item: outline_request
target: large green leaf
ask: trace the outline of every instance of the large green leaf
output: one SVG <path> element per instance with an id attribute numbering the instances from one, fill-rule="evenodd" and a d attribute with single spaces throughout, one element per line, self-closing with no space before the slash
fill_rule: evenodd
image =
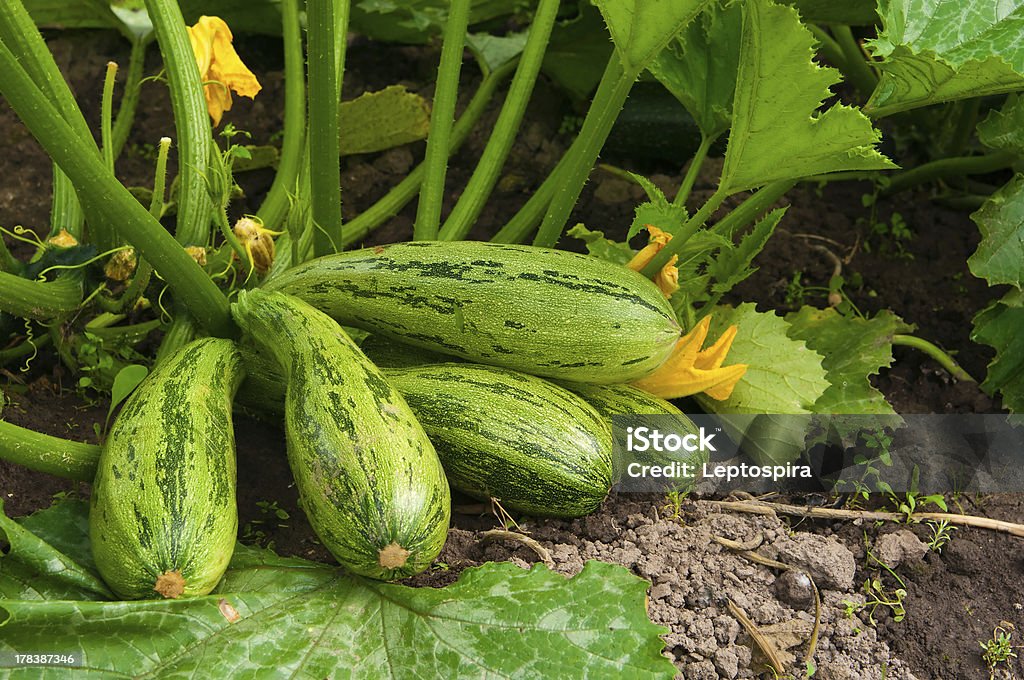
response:
<path id="1" fill-rule="evenodd" d="M 894 335 L 912 329 L 891 312 L 883 311 L 870 320 L 844 316 L 832 309 L 822 310 L 806 306 L 798 311 L 787 315 L 786 319 L 790 324 L 789 337 L 804 341 L 807 346 L 823 356 L 822 366 L 826 369 L 830 386 L 815 403 L 813 409 L 817 413 L 895 415 L 894 411 L 882 394 L 870 384 L 869 377 L 892 363 L 892 339 Z"/>
<path id="2" fill-rule="evenodd" d="M 1019 290 L 1012 290 L 1000 300 L 979 313 L 974 320 L 973 340 L 995 348 L 997 357 L 989 364 L 987 375 L 982 385 L 982 389 L 991 394 L 998 392 L 1002 395 L 1004 407 L 1017 414 L 1024 413 L 1024 294 Z"/>
<path id="3" fill-rule="evenodd" d="M 392 85 L 378 91 L 366 92 L 352 100 L 341 103 L 339 109 L 339 149 L 341 156 L 378 151 L 425 139 L 429 130 L 430 104 L 417 94 L 409 92 L 402 85 Z"/>
<path id="4" fill-rule="evenodd" d="M 761 186 L 773 181 L 793 179 L 836 171 L 886 169 L 896 166 L 874 148 L 880 137 L 869 120 L 856 109 L 837 104 L 823 112 L 817 112 L 824 99 L 831 94 L 829 88 L 839 80 L 838 71 L 813 64 L 814 39 L 791 7 L 774 5 L 767 0 L 750 0 L 745 6 L 738 76 L 733 109 L 733 122 L 721 183 L 722 190 L 732 193 Z"/>
<path id="5" fill-rule="evenodd" d="M 594 0 L 605 20 L 626 72 L 639 74 L 700 11 L 708 4 L 709 0 Z"/>
<path id="6" fill-rule="evenodd" d="M 736 308 L 716 307 L 713 313 L 709 338 L 716 339 L 729 325 L 736 324 L 738 331 L 725 364 L 749 364 L 746 373 L 737 385 L 729 399 L 720 402 L 698 394 L 698 400 L 705 409 L 718 413 L 751 414 L 793 414 L 810 413 L 816 403 L 830 386 L 822 361 L 822 356 L 807 347 L 806 342 L 789 337 L 790 325 L 772 312 L 757 312 L 754 303 L 745 303 Z"/>
<path id="7" fill-rule="evenodd" d="M 939 102 L 1017 90 L 1024 87 L 1024 0 L 879 0 L 879 11 L 884 29 L 870 45 L 874 55 L 881 58 L 882 78 L 865 109 L 877 117 Z"/>
<path id="8" fill-rule="evenodd" d="M 992 109 L 989 114 L 977 127 L 977 133 L 980 141 L 987 146 L 994 149 L 1009 150 L 1019 153 L 1024 153 L 1024 101 L 1018 95 L 1014 94 L 1009 96 L 1001 109 Z"/>
<path id="9" fill-rule="evenodd" d="M 578 15 L 571 19 L 557 22 L 551 32 L 542 67 L 545 74 L 578 101 L 585 101 L 595 91 L 613 49 L 600 13 L 588 0 L 580 0 Z"/>
<path id="10" fill-rule="evenodd" d="M 644 608 L 647 583 L 615 565 L 590 561 L 575 578 L 567 579 L 539 565 L 528 571 L 507 563 L 486 565 L 465 571 L 456 583 L 443 589 L 415 588 L 354 578 L 328 566 L 240 546 L 216 595 L 180 600 L 121 602 L 101 601 L 88 568 L 78 561 L 84 548 L 85 504 L 78 503 L 43 512 L 20 526 L 0 514 L 0 526 L 10 542 L 9 553 L 0 558 L 0 627 L 0 664 L 13 662 L 14 652 L 72 653 L 94 677 L 288 677 L 415 678 L 468 677 L 673 677 L 676 668 L 660 653 L 664 643 L 657 636 L 668 631 L 649 622 Z M 66 678 L 67 668 L 32 667 L 31 677 Z M 55 542 L 51 545 L 26 529 L 29 524 Z M 20 590 L 8 591 L 5 585 L 30 579 Z"/>
<path id="11" fill-rule="evenodd" d="M 1010 284 L 1020 289 L 1024 276 L 1024 175 L 1018 175 L 991 196 L 972 217 L 982 233 L 982 239 L 976 251 L 968 260 L 969 268 L 975 276 L 986 279 L 990 285 Z"/>
<path id="12" fill-rule="evenodd" d="M 120 22 L 111 9 L 111 4 L 102 0 L 21 0 L 35 23 L 41 27 L 54 28 L 120 28 Z"/>
<path id="13" fill-rule="evenodd" d="M 728 4 L 720 0 L 711 5 L 695 20 L 679 33 L 649 66 L 650 72 L 687 108 L 705 137 L 715 139 L 729 128 L 739 59 L 739 50 L 743 12 L 739 3 Z"/>

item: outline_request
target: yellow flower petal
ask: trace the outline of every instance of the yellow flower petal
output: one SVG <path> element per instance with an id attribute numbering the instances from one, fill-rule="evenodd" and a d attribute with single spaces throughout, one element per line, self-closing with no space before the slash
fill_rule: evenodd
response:
<path id="1" fill-rule="evenodd" d="M 634 256 L 626 266 L 636 271 L 641 271 L 672 238 L 671 234 L 651 225 L 644 225 L 649 234 L 649 243 Z M 676 265 L 679 256 L 673 256 L 653 280 L 666 298 L 670 298 L 673 293 L 678 289 L 678 269 Z"/>
<path id="2" fill-rule="evenodd" d="M 703 392 L 713 399 L 720 400 L 727 399 L 747 369 L 746 364 L 737 364 L 725 367 L 721 366 L 737 332 L 736 326 L 731 327 L 710 347 L 703 351 L 699 350 L 707 336 L 710 326 L 710 316 L 706 316 L 688 333 L 679 340 L 669 358 L 653 373 L 632 384 L 637 387 L 657 396 L 668 399 L 680 398 Z"/>
<path id="3" fill-rule="evenodd" d="M 252 98 L 262 89 L 255 76 L 243 63 L 231 44 L 233 37 L 230 30 L 224 21 L 218 17 L 202 16 L 194 26 L 187 28 L 188 34 L 204 86 L 204 92 L 209 113 L 215 126 L 219 124 L 224 112 L 232 108 L 232 90 L 241 96 Z"/>

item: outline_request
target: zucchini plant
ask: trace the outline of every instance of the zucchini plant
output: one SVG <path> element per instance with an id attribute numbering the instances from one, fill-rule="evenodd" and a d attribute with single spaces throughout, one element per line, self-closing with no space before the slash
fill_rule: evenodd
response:
<path id="1" fill-rule="evenodd" d="M 585 612 L 591 595 L 643 599 L 643 583 L 601 564 L 564 584 L 542 569 L 520 574 L 502 566 L 469 573 L 444 596 L 379 582 L 431 569 L 443 546 L 450 518 L 449 486 L 533 515 L 578 516 L 599 507 L 615 478 L 609 415 L 677 412 L 666 400 L 689 396 L 712 413 L 894 413 L 868 377 L 892 361 L 891 344 L 911 329 L 892 313 L 869 318 L 806 307 L 785 317 L 744 304 L 723 305 L 786 215 L 776 204 L 798 182 L 868 175 L 887 193 L 936 179 L 977 200 L 982 242 L 970 263 L 973 273 L 1012 290 L 976 317 L 975 338 L 998 349 L 983 386 L 1021 409 L 1020 177 L 984 197 L 951 179 L 1014 166 L 1021 152 L 1021 103 L 1013 93 L 994 107 L 984 98 L 1024 90 L 1020 20 L 984 12 L 985 2 L 883 0 L 874 12 L 768 0 L 433 2 L 391 8 L 341 0 L 254 2 L 245 12 L 200 18 L 194 1 L 78 2 L 77 25 L 116 27 L 133 44 L 126 89 L 115 117 L 112 66 L 104 82 L 98 143 L 34 22 L 61 23 L 61 11 L 40 0 L 12 0 L 0 6 L 0 93 L 55 163 L 51 230 L 27 263 L 0 244 L 0 327 L 7 335 L 0 361 L 20 361 L 48 340 L 71 369 L 84 372 L 87 332 L 131 343 L 154 334 L 153 371 L 127 400 L 101 447 L 49 438 L 0 420 L 0 459 L 94 484 L 89 557 L 51 525 L 81 520 L 82 508 L 68 506 L 22 524 L 0 519 L 12 556 L 0 562 L 1 647 L 26 644 L 64 616 L 85 622 L 80 646 L 93 667 L 120 673 L 127 667 L 96 633 L 113 614 L 135 614 L 236 669 L 287 662 L 295 673 L 326 675 L 353 670 L 318 644 L 287 642 L 282 658 L 241 658 L 267 636 L 256 614 L 279 617 L 288 633 L 307 637 L 310 623 L 294 614 L 280 592 L 304 594 L 330 642 L 366 659 L 397 648 L 368 641 L 352 611 L 377 607 L 379 619 L 407 631 L 399 675 L 452 674 L 469 662 L 475 669 L 538 676 L 567 668 L 604 675 L 630 668 L 671 677 L 656 630 L 633 607 L 627 623 L 599 606 L 584 619 L 605 632 L 581 643 L 575 627 L 559 631 L 573 644 L 554 644 L 539 621 L 559 606 L 532 590 L 560 593 Z M 352 129 L 338 113 L 351 28 L 400 40 L 443 37 L 423 161 L 376 204 L 343 223 L 339 156 Z M 640 174 L 626 173 L 647 192 L 622 243 L 568 221 L 629 93 L 640 78 L 656 81 L 689 112 L 700 138 L 672 198 Z M 242 372 L 239 352 L 256 355 L 246 399 L 283 413 L 289 460 L 305 511 L 318 537 L 348 573 L 236 546 L 230 404 Z M 230 48 L 231 31 L 250 21 L 281 34 L 286 76 L 283 141 L 274 182 L 255 214 L 231 223 L 235 171 L 254 156 L 230 121 L 231 93 L 256 97 L 260 86 Z M 486 243 L 464 240 L 480 223 L 542 72 L 589 102 L 576 136 L 549 175 Z M 118 182 L 113 166 L 132 125 L 147 47 L 156 40 L 173 109 L 178 175 L 167 198 L 169 139 L 159 143 L 152 191 L 141 197 Z M 879 147 L 881 119 L 929 126 L 932 105 L 942 105 L 958 131 L 947 155 L 903 172 Z M 505 98 L 474 172 L 449 211 L 444 210 L 448 162 L 501 90 Z M 416 198 L 412 242 L 349 250 Z M 470 640 L 454 655 L 439 642 L 415 649 L 411 637 L 457 620 Z M 597 44 L 587 77 L 577 77 L 557 52 L 580 37 Z M 714 147 L 725 142 L 723 163 L 712 193 L 695 206 L 694 185 Z M 466 47 L 481 70 L 479 85 L 460 116 L 455 116 Z M 475 624 L 460 618 L 496 591 L 531 603 L 525 615 L 495 603 Z M 129 667 L 163 673 L 194 670 L 163 647 Z M 407 343 L 404 366 L 379 369 L 370 346 L 386 341 Z M 20 579 L 43 562 L 59 565 L 31 603 Z M 88 377 L 101 387 L 140 372 L 112 361 Z M 476 644 L 496 630 L 522 632 L 533 646 Z M 186 631 L 162 620 L 169 611 L 207 624 Z M 499 17 L 523 33 L 489 36 L 486 23 Z M 881 27 L 864 48 L 853 31 L 878 19 Z M 341 324 L 373 333 L 365 354 Z M 154 597 L 153 593 L 182 602 L 123 604 L 108 599 Z M 582 237 L 590 256 L 555 249 Z M 854 98 L 832 101 L 843 75 Z M 595 572 L 610 584 L 581 594 Z M 204 635 L 238 623 L 245 635 Z M 359 98 L 347 111 L 366 110 L 380 101 Z M 628 241 L 646 230 L 650 243 L 635 250 Z M 954 367 L 940 349 L 915 343 Z M 174 209 L 173 236 L 160 222 Z M 955 39 L 935 27 L 962 26 Z M 535 651 L 552 649 L 538 669 Z"/>

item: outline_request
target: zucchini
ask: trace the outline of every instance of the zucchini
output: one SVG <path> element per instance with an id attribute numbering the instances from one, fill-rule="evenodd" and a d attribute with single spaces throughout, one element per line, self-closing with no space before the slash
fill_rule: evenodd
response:
<path id="1" fill-rule="evenodd" d="M 388 382 L 335 321 L 297 298 L 278 292 L 255 291 L 241 292 L 231 311 L 238 324 L 286 377 L 285 422 L 289 463 L 298 486 L 301 504 L 322 543 L 344 567 L 355 573 L 379 579 L 392 579 L 420 572 L 432 563 L 445 543 L 450 517 L 450 491 L 434 447 L 400 394 Z"/>
<path id="2" fill-rule="evenodd" d="M 708 459 L 708 454 L 699 450 L 691 453 L 658 452 L 654 450 L 627 452 L 625 427 L 647 427 L 651 429 L 664 428 L 667 420 L 661 416 L 672 416 L 671 422 L 677 434 L 699 434 L 699 427 L 674 404 L 630 385 L 596 385 L 573 383 L 561 383 L 568 389 L 586 401 L 608 422 L 614 436 L 614 482 L 621 485 L 620 490 L 637 490 L 637 482 L 623 477 L 628 465 L 635 462 L 644 465 L 665 466 L 675 462 L 691 464 L 696 473 Z M 693 485 L 694 477 L 677 477 L 670 480 L 669 486 L 678 491 L 687 490 Z M 612 419 L 617 416 L 628 416 L 618 423 L 617 429 Z"/>
<path id="3" fill-rule="evenodd" d="M 239 354 L 230 340 L 206 338 L 191 342 L 156 365 L 153 370 L 126 401 L 109 432 L 101 452 L 91 497 L 89 520 L 93 555 L 101 576 L 119 597 L 126 599 L 207 595 L 218 584 L 232 556 L 237 534 L 236 467 L 231 412 L 232 398 L 244 374 Z"/>
<path id="4" fill-rule="evenodd" d="M 402 393 L 433 442 L 453 488 L 482 499 L 495 498 L 506 508 L 540 516 L 577 517 L 594 511 L 610 491 L 612 476 L 610 428 L 594 409 L 567 390 L 546 380 L 506 369 L 460 362 L 385 370 L 387 381 Z"/>
<path id="5" fill-rule="evenodd" d="M 292 268 L 266 284 L 266 288 L 293 294 L 343 322 L 417 347 L 542 376 L 582 382 L 605 383 L 631 382 L 649 374 L 667 359 L 682 332 L 670 306 L 656 286 L 637 272 L 590 256 L 565 251 L 526 246 L 463 241 L 401 243 L 329 255 Z"/>

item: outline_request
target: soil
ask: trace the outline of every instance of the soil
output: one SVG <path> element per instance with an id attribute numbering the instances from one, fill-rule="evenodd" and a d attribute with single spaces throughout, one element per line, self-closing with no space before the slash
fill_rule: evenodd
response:
<path id="1" fill-rule="evenodd" d="M 930 527 L 815 521 L 723 513 L 694 497 L 672 509 L 662 496 L 612 495 L 597 514 L 575 521 L 526 519 L 521 526 L 550 553 L 553 568 L 570 576 L 589 558 L 619 563 L 651 581 L 649 616 L 667 628 L 666 651 L 686 678 L 772 677 L 729 605 L 730 600 L 774 640 L 793 669 L 800 666 L 814 619 L 811 577 L 821 592 L 820 639 L 815 656 L 816 678 L 985 678 L 980 646 L 1000 624 L 1024 632 L 1024 543 L 1004 534 L 958 528 L 942 551 L 927 549 Z M 875 216 L 861 202 L 870 184 L 847 182 L 799 186 L 783 199 L 790 207 L 781 230 L 755 262 L 760 270 L 734 291 L 732 301 L 756 301 L 760 309 L 786 312 L 804 303 L 824 306 L 835 257 L 841 260 L 846 293 L 864 314 L 889 308 L 917 327 L 916 333 L 951 351 L 970 374 L 983 376 L 992 351 L 969 341 L 971 316 L 1000 294 L 969 274 L 965 260 L 977 245 L 978 232 L 966 212 L 945 208 L 924 192 L 908 192 L 878 202 Z M 236 422 L 242 539 L 310 559 L 332 561 L 305 522 L 284 456 L 284 437 L 278 426 L 240 416 Z M 4 418 L 37 431 L 94 442 L 108 414 L 104 399 L 74 390 L 74 381 L 45 351 L 24 371 L 13 365 L 3 368 Z M 567 145 L 562 120 L 578 112 L 557 89 L 541 82 L 501 183 L 472 237 L 487 238 L 527 199 Z M 52 173 L 48 160 L 6 105 L 0 103 L 0 226 L 21 224 L 46 234 Z M 1000 406 L 972 383 L 957 382 L 924 355 L 897 346 L 894 365 L 873 380 L 900 413 L 992 412 Z M 429 48 L 382 46 L 355 38 L 349 49 L 344 92 L 354 94 L 398 82 L 429 98 L 437 53 Z M 437 568 L 409 581 L 416 586 L 444 586 L 465 568 L 491 560 L 511 560 L 524 566 L 541 558 L 529 547 L 513 539 L 483 543 L 479 533 L 499 525 L 489 512 L 458 512 Z M 67 31 L 47 38 L 95 130 L 103 65 L 110 59 L 127 63 L 126 43 L 113 33 Z M 226 118 L 251 134 L 253 144 L 271 144 L 279 128 L 283 80 L 278 41 L 241 36 L 237 48 L 265 87 L 254 103 L 240 98 Z M 423 156 L 423 143 L 343 160 L 344 213 L 349 218 L 373 203 Z M 136 126 L 116 169 L 128 186 L 151 184 L 151 145 L 174 130 L 164 86 L 154 81 L 145 86 Z M 620 239 L 643 191 L 607 171 L 595 170 L 571 219 Z M 22 516 L 49 505 L 57 494 L 88 494 L 88 487 L 0 462 L 0 497 L 9 516 Z M 963 512 L 1019 522 L 1024 516 L 1024 500 L 1019 495 L 950 498 Z M 447 186 L 464 187 L 497 112 L 497 103 L 463 149 L 452 159 Z M 602 161 L 642 172 L 670 192 L 679 184 L 681 169 L 655 160 L 608 155 Z M 899 622 L 887 606 L 865 607 L 864 581 L 876 576 L 888 594 L 905 583 L 905 617 Z M 238 215 L 254 211 L 273 176 L 268 170 L 240 176 L 246 196 L 232 207 Z M 368 244 L 409 239 L 415 208 L 411 206 L 369 237 Z M 714 536 L 754 545 L 759 554 L 795 568 L 790 572 L 756 563 L 717 543 Z M 907 239 L 873 232 L 874 223 L 892 224 L 897 212 L 913 234 Z M 693 203 L 709 194 L 714 162 L 695 187 Z M 478 79 L 466 67 L 462 92 L 471 92 Z M 1007 668 L 1018 677 L 1024 676 L 1019 658 Z M 146 72 L 155 74 L 160 67 L 151 52 Z M 789 503 L 820 503 L 822 499 L 794 497 Z M 458 196 L 455 188 L 446 198 L 448 209 Z M 31 252 L 12 243 L 16 254 Z"/>

